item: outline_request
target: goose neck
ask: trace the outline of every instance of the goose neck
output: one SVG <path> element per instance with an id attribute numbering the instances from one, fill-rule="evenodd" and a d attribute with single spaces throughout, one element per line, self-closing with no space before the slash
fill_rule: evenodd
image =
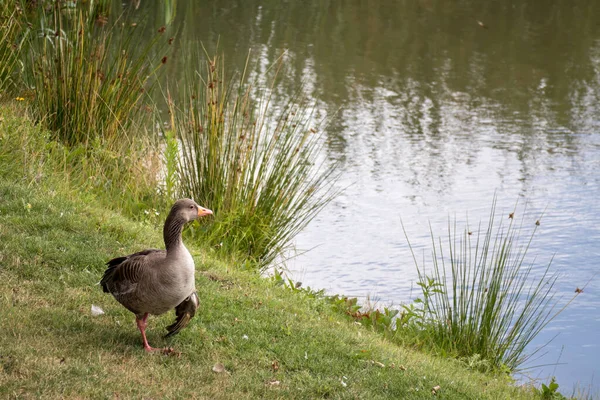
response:
<path id="1" fill-rule="evenodd" d="M 182 231 L 186 221 L 179 217 L 175 214 L 169 214 L 165 223 L 163 230 L 163 236 L 167 253 L 174 251 L 178 248 L 182 246 Z"/>

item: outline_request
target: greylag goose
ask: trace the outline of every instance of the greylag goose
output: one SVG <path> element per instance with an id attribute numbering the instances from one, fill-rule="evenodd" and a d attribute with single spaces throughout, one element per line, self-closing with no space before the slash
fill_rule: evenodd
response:
<path id="1" fill-rule="evenodd" d="M 194 315 L 199 303 L 195 288 L 194 276 L 195 268 L 193 258 L 182 242 L 182 231 L 185 224 L 200 217 L 212 214 L 211 210 L 201 207 L 190 199 L 181 199 L 174 203 L 164 224 L 163 233 L 166 250 L 150 249 L 110 260 L 100 283 L 105 293 L 111 293 L 118 302 L 135 314 L 137 326 L 141 333 L 145 351 L 158 350 L 149 346 L 145 332 L 148 314 L 159 315 L 175 308 L 177 320 L 167 328 L 169 336 L 176 334 L 185 327 Z"/>

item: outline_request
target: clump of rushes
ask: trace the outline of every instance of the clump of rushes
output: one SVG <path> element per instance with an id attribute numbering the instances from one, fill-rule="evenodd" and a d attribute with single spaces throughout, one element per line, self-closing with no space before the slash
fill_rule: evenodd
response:
<path id="1" fill-rule="evenodd" d="M 323 142 L 321 134 L 311 123 L 314 108 L 309 107 L 300 95 L 283 105 L 280 112 L 274 113 L 271 94 L 273 86 L 260 91 L 256 96 L 250 95 L 254 87 L 247 82 L 248 61 L 236 85 L 228 83 L 224 75 L 224 67 L 219 57 L 207 58 L 205 71 L 188 80 L 186 92 L 179 108 L 169 99 L 173 127 L 181 141 L 181 190 L 183 196 L 190 196 L 214 210 L 214 222 L 194 232 L 224 254 L 238 254 L 260 268 L 268 265 L 289 248 L 292 239 L 336 194 L 333 188 L 336 169 L 316 159 Z"/>
<path id="2" fill-rule="evenodd" d="M 557 309 L 558 301 L 555 296 L 556 273 L 550 273 L 551 261 L 546 265 L 538 268 L 532 263 L 526 262 L 526 255 L 540 222 L 527 220 L 524 216 L 517 223 L 514 210 L 510 215 L 496 216 L 494 200 L 487 227 L 480 223 L 477 230 L 471 231 L 468 226 L 462 231 L 457 231 L 456 221 L 448 227 L 447 245 L 443 245 L 442 237 L 437 239 L 432 232 L 431 275 L 426 275 L 424 265 L 420 265 L 413 252 L 414 261 L 418 269 L 423 298 L 417 299 L 418 311 L 414 305 L 405 309 L 398 322 L 398 336 L 405 336 L 404 340 L 411 341 L 411 337 L 417 342 L 441 354 L 452 355 L 463 359 L 480 358 L 492 369 L 512 372 L 536 352 L 526 353 L 526 347 L 543 328 L 565 308 Z M 532 233 L 522 237 L 525 222 L 531 222 Z M 507 227 L 502 221 L 508 221 Z"/>
<path id="3" fill-rule="evenodd" d="M 31 52 L 28 60 L 31 64 L 31 85 L 35 90 L 32 106 L 34 116 L 53 132 L 56 138 L 68 145 L 81 144 L 88 145 L 99 139 L 103 142 L 120 141 L 136 132 L 142 120 L 141 116 L 147 112 L 141 101 L 154 85 L 150 81 L 163 63 L 162 49 L 166 47 L 168 39 L 162 35 L 164 29 L 159 30 L 153 40 L 143 41 L 146 45 L 137 49 L 140 37 L 136 32 L 136 24 L 117 21 L 110 25 L 105 17 L 100 24 L 93 10 L 78 9 L 67 11 L 62 9 L 63 2 L 53 2 L 51 14 L 40 12 L 40 27 L 32 41 Z"/>
<path id="4" fill-rule="evenodd" d="M 15 74 L 18 64 L 20 54 L 24 40 L 27 36 L 28 31 L 25 27 L 22 11 L 13 1 L 0 1 L 0 98 L 6 97 L 6 95 L 13 95 L 16 84 L 15 79 Z"/>

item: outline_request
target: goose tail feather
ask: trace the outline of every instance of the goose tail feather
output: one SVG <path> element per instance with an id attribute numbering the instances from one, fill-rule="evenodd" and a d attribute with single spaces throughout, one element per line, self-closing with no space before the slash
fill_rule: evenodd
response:
<path id="1" fill-rule="evenodd" d="M 189 296 L 175 308 L 176 315 L 176 319 L 174 323 L 170 325 L 166 328 L 168 332 L 164 337 L 170 337 L 180 332 L 183 328 L 187 326 L 190 321 L 194 316 L 199 305 L 199 299 L 196 292 L 194 292 Z"/>

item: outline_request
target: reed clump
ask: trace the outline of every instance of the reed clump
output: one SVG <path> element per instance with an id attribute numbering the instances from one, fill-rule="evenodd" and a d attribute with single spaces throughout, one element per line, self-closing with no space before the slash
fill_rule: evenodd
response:
<path id="1" fill-rule="evenodd" d="M 430 349 L 439 354 L 455 357 L 476 365 L 477 369 L 511 372 L 516 370 L 537 351 L 526 352 L 527 347 L 542 329 L 566 307 L 559 308 L 560 300 L 556 298 L 554 287 L 558 274 L 550 272 L 551 260 L 544 266 L 538 266 L 526 257 L 534 236 L 540 224 L 540 219 L 530 221 L 524 216 L 517 222 L 517 209 L 508 215 L 497 216 L 494 201 L 487 225 L 480 223 L 477 229 L 471 230 L 469 226 L 459 231 L 456 221 L 449 223 L 446 239 L 437 238 L 431 230 L 431 264 L 427 269 L 424 261 L 420 263 L 413 251 L 413 256 L 420 278 L 418 284 L 422 295 L 411 304 L 403 306 L 403 311 L 397 321 L 397 338 L 404 342 Z M 527 222 L 531 223 L 531 233 L 523 234 Z"/>
<path id="2" fill-rule="evenodd" d="M 152 90 L 155 75 L 166 60 L 161 54 L 168 41 L 160 29 L 152 40 L 142 40 L 136 32 L 136 25 L 117 20 L 110 23 L 108 19 L 102 19 L 100 23 L 93 9 L 79 8 L 64 10 L 62 1 L 53 2 L 51 12 L 46 12 L 42 8 L 36 15 L 36 34 L 32 36 L 30 53 L 26 60 L 30 72 L 29 83 L 34 93 L 31 105 L 33 115 L 51 131 L 57 139 L 68 145 L 84 144 L 89 145 L 98 139 L 108 143 L 118 141 L 123 146 L 123 140 L 142 130 L 144 120 L 153 120 L 148 117 L 152 109 L 147 106 L 148 92 Z M 140 49 L 138 43 L 145 43 Z"/>
<path id="3" fill-rule="evenodd" d="M 178 108 L 169 100 L 173 128 L 180 139 L 181 153 L 180 171 L 182 195 L 191 196 L 215 211 L 215 221 L 194 233 L 219 251 L 241 255 L 245 259 L 260 267 L 268 265 L 289 248 L 291 240 L 334 196 L 335 168 L 328 168 L 325 163 L 318 160 L 318 153 L 323 142 L 321 134 L 313 119 L 313 109 L 299 94 L 276 111 L 272 101 L 273 86 L 254 92 L 255 88 L 247 79 L 248 62 L 237 83 L 226 80 L 223 61 L 218 57 L 207 58 L 204 70 L 187 81 L 187 90 Z"/>
<path id="4" fill-rule="evenodd" d="M 21 8 L 16 5 L 14 1 L 0 1 L 0 99 L 4 100 L 14 95 L 19 83 L 18 74 L 19 61 L 25 39 L 29 32 L 25 25 L 25 20 Z M 18 96 L 19 101 L 22 98 Z"/>

